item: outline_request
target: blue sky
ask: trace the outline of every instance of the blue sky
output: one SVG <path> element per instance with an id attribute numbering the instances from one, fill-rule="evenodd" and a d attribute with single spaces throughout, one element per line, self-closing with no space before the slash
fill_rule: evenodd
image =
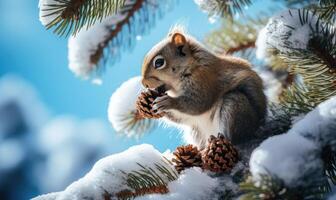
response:
<path id="1" fill-rule="evenodd" d="M 62 115 L 66 114 L 75 116 L 82 119 L 93 118 L 97 118 L 107 123 L 107 108 L 110 96 L 113 92 L 121 83 L 130 78 L 140 74 L 142 60 L 147 51 L 162 38 L 164 37 L 171 26 L 178 22 L 184 22 L 187 26 L 190 33 L 201 40 L 205 34 L 219 24 L 210 24 L 206 14 L 200 11 L 196 4 L 191 0 L 180 0 L 171 11 L 166 12 L 162 19 L 158 20 L 148 35 L 144 35 L 141 40 L 136 42 L 134 49 L 130 51 L 123 52 L 120 61 L 111 66 L 107 66 L 106 71 L 102 76 L 104 83 L 100 86 L 94 85 L 89 82 L 76 78 L 68 68 L 67 53 L 67 38 L 60 37 L 45 29 L 38 20 L 38 0 L 30 1 L 20 0 L 0 1 L 0 76 L 9 73 L 19 75 L 33 85 L 39 93 L 40 97 L 46 104 L 54 115 Z M 130 139 L 122 139 L 123 142 L 114 148 L 113 151 L 119 151 L 124 149 L 131 145 L 138 143 L 151 143 L 157 148 L 162 151 L 168 148 L 173 149 L 182 142 L 175 129 L 168 129 L 158 128 L 156 131 L 138 140 Z M 249 13 L 257 14 L 258 10 L 265 8 L 265 1 L 259 1 L 254 7 L 248 9 Z M 111 138 L 115 133 L 111 127 Z"/>

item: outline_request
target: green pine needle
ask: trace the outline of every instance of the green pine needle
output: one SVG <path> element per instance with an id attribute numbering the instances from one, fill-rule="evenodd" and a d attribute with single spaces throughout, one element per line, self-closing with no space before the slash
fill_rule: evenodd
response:
<path id="1" fill-rule="evenodd" d="M 141 196 L 146 194 L 161 193 L 168 193 L 168 182 L 176 180 L 178 178 L 178 174 L 173 166 L 171 162 L 164 158 L 161 163 L 156 163 L 154 169 L 150 167 L 145 166 L 139 163 L 136 164 L 140 167 L 140 170 L 127 173 L 123 171 L 121 171 L 125 176 L 125 181 L 127 185 L 130 189 L 128 189 L 118 192 L 115 196 L 119 199 L 124 200 L 133 199 L 138 196 Z M 108 195 L 112 197 L 114 195 Z"/>
<path id="2" fill-rule="evenodd" d="M 54 33 L 58 35 L 67 35 L 72 34 L 74 35 L 80 31 L 83 27 L 88 28 L 94 24 L 101 21 L 108 16 L 112 15 L 117 13 L 118 9 L 124 6 L 125 0 L 53 0 L 58 3 L 56 4 L 43 5 L 44 9 L 48 14 L 41 17 L 47 17 L 51 16 L 56 15 L 46 26 L 47 30 L 53 28 Z"/>

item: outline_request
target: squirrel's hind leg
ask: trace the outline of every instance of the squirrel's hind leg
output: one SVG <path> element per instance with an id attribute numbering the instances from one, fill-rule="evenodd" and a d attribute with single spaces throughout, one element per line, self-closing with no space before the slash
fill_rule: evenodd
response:
<path id="1" fill-rule="evenodd" d="M 230 138 L 233 144 L 238 144 L 246 141 L 253 138 L 256 131 L 260 125 L 260 121 L 256 112 L 249 100 L 245 94 L 239 91 L 233 91 L 226 94 L 225 95 L 222 100 L 223 102 L 220 108 L 219 115 L 220 113 L 220 123 L 223 128 L 223 132 L 226 136 Z"/>

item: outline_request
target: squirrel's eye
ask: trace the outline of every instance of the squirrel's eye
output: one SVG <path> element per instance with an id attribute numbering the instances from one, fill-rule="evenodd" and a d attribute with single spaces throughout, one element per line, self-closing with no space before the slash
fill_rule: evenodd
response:
<path id="1" fill-rule="evenodd" d="M 153 61 L 153 64 L 155 69 L 160 69 L 165 67 L 166 63 L 165 58 L 164 60 L 163 56 L 159 55 L 155 57 Z"/>

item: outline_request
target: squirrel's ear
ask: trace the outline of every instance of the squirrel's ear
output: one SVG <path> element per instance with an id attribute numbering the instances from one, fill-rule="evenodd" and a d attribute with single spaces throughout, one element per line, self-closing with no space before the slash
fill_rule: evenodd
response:
<path id="1" fill-rule="evenodd" d="M 172 37 L 172 42 L 176 47 L 183 46 L 185 45 L 186 41 L 186 40 L 185 36 L 180 33 L 175 33 Z"/>
<path id="2" fill-rule="evenodd" d="M 172 37 L 172 43 L 177 49 L 179 55 L 184 56 L 186 55 L 187 48 L 185 47 L 187 46 L 186 43 L 187 43 L 186 39 L 184 35 L 180 33 L 175 33 Z"/>

